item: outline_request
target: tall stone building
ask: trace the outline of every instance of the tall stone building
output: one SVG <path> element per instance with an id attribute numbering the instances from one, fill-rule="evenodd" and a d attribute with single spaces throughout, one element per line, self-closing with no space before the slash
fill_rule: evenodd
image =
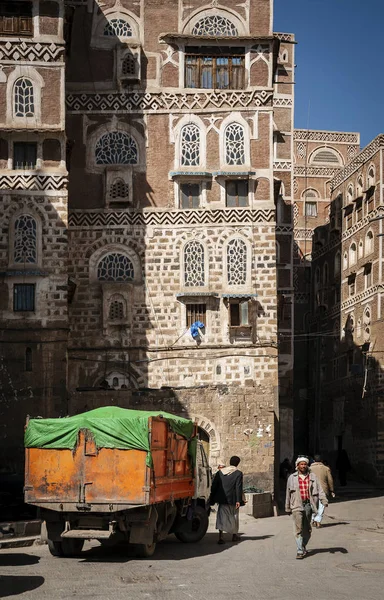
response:
<path id="1" fill-rule="evenodd" d="M 65 119 L 64 37 L 64 2 L 23 2 L 0 2 L 0 191 L 1 213 L 0 278 L 0 432 L 1 446 L 0 469 L 19 470 L 23 460 L 23 424 L 27 414 L 59 416 L 67 411 L 67 360 L 68 326 L 67 293 L 68 259 L 67 217 L 68 213 Z"/>
<path id="2" fill-rule="evenodd" d="M 196 419 L 212 463 L 238 453 L 249 481 L 272 490 L 279 457 L 279 367 L 284 390 L 292 389 L 292 303 L 277 315 L 277 295 L 292 298 L 292 181 L 294 36 L 272 33 L 273 1 L 253 0 L 242 5 L 230 0 L 207 2 L 171 0 L 37 1 L 1 3 L 0 58 L 3 103 L 0 186 L 6 213 L 3 222 L 1 318 L 4 344 L 2 413 L 7 415 L 5 454 L 20 452 L 21 431 L 26 412 L 48 416 L 78 412 L 104 404 L 167 410 Z M 287 399 L 287 410 L 282 412 L 283 444 L 292 450 L 292 405 Z M 277 326 L 284 329 L 279 361 Z M 276 240 L 281 258 L 277 285 Z M 66 72 L 64 81 L 63 29 L 65 33 Z M 64 99 L 66 103 L 66 122 L 64 135 Z"/>
<path id="3" fill-rule="evenodd" d="M 310 428 L 317 447 L 334 456 L 341 450 L 346 450 L 354 468 L 366 478 L 382 482 L 384 478 L 384 416 L 383 383 L 384 349 L 381 342 L 383 335 L 382 297 L 383 291 L 383 166 L 384 136 L 380 134 L 331 180 L 331 205 L 329 223 L 315 230 L 312 269 L 313 274 L 310 327 L 311 335 L 311 395 Z"/>
<path id="4" fill-rule="evenodd" d="M 293 391 L 295 451 L 300 452 L 314 451 L 314 439 L 310 432 L 308 417 L 312 398 L 309 392 L 311 373 L 310 355 L 309 320 L 311 312 L 311 282 L 313 274 L 311 268 L 314 234 L 316 228 L 330 222 L 331 181 L 359 151 L 360 137 L 359 133 L 294 129 L 294 242 L 293 265 L 294 295 L 294 382 Z"/>

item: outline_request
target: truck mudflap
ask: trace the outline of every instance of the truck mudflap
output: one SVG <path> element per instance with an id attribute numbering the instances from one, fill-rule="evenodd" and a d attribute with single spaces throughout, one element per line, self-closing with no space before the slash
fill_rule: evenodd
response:
<path id="1" fill-rule="evenodd" d="M 151 507 L 150 512 L 148 519 L 145 523 L 141 522 L 135 522 L 130 526 L 129 541 L 132 544 L 143 544 L 148 545 L 153 544 L 156 526 L 157 525 L 158 515 L 157 511 L 155 507 Z"/>

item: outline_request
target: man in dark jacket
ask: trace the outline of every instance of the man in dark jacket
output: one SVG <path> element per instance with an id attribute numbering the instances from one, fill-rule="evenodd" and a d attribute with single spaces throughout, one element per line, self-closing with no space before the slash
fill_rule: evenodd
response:
<path id="1" fill-rule="evenodd" d="M 232 541 L 239 541 L 239 510 L 243 497 L 243 473 L 237 468 L 240 462 L 240 458 L 236 456 L 232 456 L 230 460 L 230 467 L 225 467 L 218 471 L 213 479 L 210 498 L 210 505 L 217 503 L 219 507 L 217 514 L 216 527 L 219 531 L 219 544 L 224 544 L 223 531 L 232 534 Z"/>

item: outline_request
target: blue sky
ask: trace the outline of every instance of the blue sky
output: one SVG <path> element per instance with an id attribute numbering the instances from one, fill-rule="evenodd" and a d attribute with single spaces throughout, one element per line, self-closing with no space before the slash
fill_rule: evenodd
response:
<path id="1" fill-rule="evenodd" d="M 384 133 L 384 53 L 383 48 L 384 4 L 382 0 L 291 0 L 275 0 L 274 17 L 274 31 L 294 33 L 298 43 L 296 47 L 295 127 L 343 131 L 358 131 L 361 135 L 361 145 L 365 146 L 380 133 Z"/>

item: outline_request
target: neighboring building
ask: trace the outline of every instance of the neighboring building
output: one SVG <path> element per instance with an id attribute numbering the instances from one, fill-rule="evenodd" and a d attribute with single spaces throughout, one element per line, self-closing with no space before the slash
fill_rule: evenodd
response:
<path id="1" fill-rule="evenodd" d="M 14 2 L 0 2 L 0 188 L 2 235 L 0 253 L 0 413 L 0 434 L 1 442 L 0 471 L 7 469 L 19 470 L 23 462 L 23 426 L 27 414 L 58 416 L 66 413 L 67 397 L 66 393 L 68 325 L 67 300 L 68 250 L 67 229 L 67 173 L 65 161 L 64 50 L 63 28 L 64 2 Z"/>
<path id="2" fill-rule="evenodd" d="M 329 223 L 315 230 L 312 269 L 312 307 L 310 323 L 311 341 L 311 390 L 310 429 L 316 448 L 335 456 L 338 450 L 345 449 L 354 468 L 373 480 L 384 479 L 384 415 L 383 382 L 384 349 L 381 343 L 384 334 L 382 297 L 383 293 L 383 219 L 384 213 L 383 190 L 383 163 L 384 135 L 379 135 L 331 180 L 331 206 Z"/>
<path id="3" fill-rule="evenodd" d="M 9 22 L 9 3 L 1 3 L 0 34 L 4 105 L 1 184 L 3 200 L 8 203 L 3 250 L 3 286 L 7 290 L 1 313 L 4 342 L 17 339 L 18 343 L 4 353 L 6 423 L 13 422 L 3 455 L 19 451 L 25 413 L 51 416 L 82 411 L 101 404 L 164 409 L 196 419 L 211 456 L 211 463 L 237 452 L 250 482 L 273 490 L 279 451 L 278 367 L 287 410 L 282 412 L 283 445 L 292 453 L 292 402 L 285 392 L 292 388 L 292 301 L 277 322 L 276 239 L 280 243 L 279 296 L 292 298 L 292 181 L 294 36 L 272 33 L 272 0 L 257 0 L 240 5 L 232 0 L 203 5 L 196 0 L 134 3 L 130 0 L 35 2 L 16 2 Z M 64 97 L 63 26 L 66 40 L 66 138 L 64 132 Z M 285 331 L 278 365 L 277 325 Z M 69 174 L 67 231 L 66 167 Z M 34 291 L 35 305 L 27 304 Z"/>
<path id="4" fill-rule="evenodd" d="M 360 135 L 357 133 L 295 129 L 294 134 L 294 244 L 293 269 L 295 314 L 294 319 L 295 329 L 294 334 L 294 360 L 295 364 L 293 398 L 295 421 L 294 431 L 295 437 L 295 452 L 309 452 L 314 442 L 309 436 L 308 417 L 308 408 L 311 400 L 308 395 L 308 382 L 310 377 L 308 327 L 308 320 L 310 312 L 311 258 L 313 246 L 314 229 L 329 222 L 330 198 L 330 185 L 333 177 L 359 152 Z"/>

